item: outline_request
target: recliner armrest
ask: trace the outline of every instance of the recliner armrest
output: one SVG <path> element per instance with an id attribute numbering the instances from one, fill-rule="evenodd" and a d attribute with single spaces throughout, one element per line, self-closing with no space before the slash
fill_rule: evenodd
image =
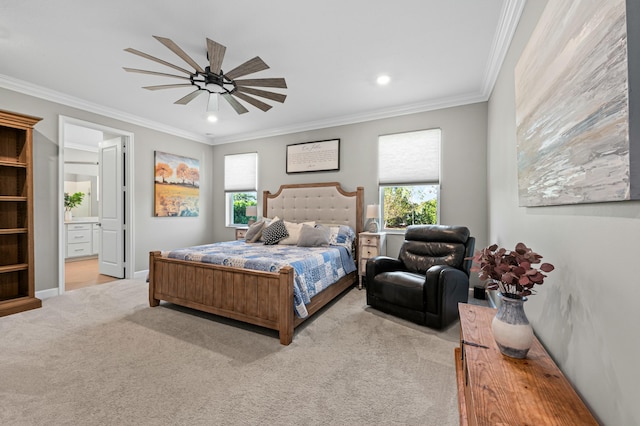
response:
<path id="1" fill-rule="evenodd" d="M 427 312 L 440 315 L 450 299 L 452 304 L 455 299 L 456 311 L 457 309 L 457 299 L 462 298 L 466 301 L 468 297 L 469 281 L 469 277 L 462 271 L 454 267 L 443 265 L 435 265 L 428 269 L 425 278 L 424 294 Z"/>
<path id="2" fill-rule="evenodd" d="M 366 266 L 366 278 L 368 282 L 372 282 L 373 278 L 377 275 L 384 272 L 399 271 L 406 270 L 405 266 L 400 260 L 386 256 L 379 256 L 372 258 L 368 259 Z"/>

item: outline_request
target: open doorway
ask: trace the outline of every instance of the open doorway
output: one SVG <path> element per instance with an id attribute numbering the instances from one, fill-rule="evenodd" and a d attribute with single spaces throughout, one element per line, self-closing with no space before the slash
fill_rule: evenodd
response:
<path id="1" fill-rule="evenodd" d="M 66 213 L 60 215 L 59 240 L 59 295 L 65 291 L 111 281 L 116 279 L 133 277 L 133 204 L 132 157 L 133 137 L 132 133 L 88 122 L 61 116 L 59 122 L 59 190 L 60 210 Z M 74 194 L 79 194 L 75 203 L 68 199 Z"/>
<path id="2" fill-rule="evenodd" d="M 91 256 L 69 259 L 71 258 L 65 258 L 65 291 L 70 291 L 82 288 L 111 282 L 119 279 L 106 275 L 100 273 L 98 265 L 98 255 Z"/>

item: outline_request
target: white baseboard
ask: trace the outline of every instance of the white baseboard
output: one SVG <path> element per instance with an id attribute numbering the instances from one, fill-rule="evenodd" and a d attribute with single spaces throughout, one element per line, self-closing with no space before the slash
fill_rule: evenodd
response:
<path id="1" fill-rule="evenodd" d="M 148 276 L 149 271 L 148 270 L 144 270 L 142 271 L 136 271 L 133 278 L 136 280 L 142 280 L 146 281 Z"/>
<path id="2" fill-rule="evenodd" d="M 47 290 L 36 291 L 35 297 L 42 300 L 60 295 L 58 288 L 45 289 Z M 146 281 L 148 276 L 149 270 L 144 270 L 142 271 L 135 271 L 133 279 L 136 280 L 142 280 Z"/>
<path id="3" fill-rule="evenodd" d="M 54 297 L 59 295 L 59 290 L 57 287 L 55 288 L 38 291 L 35 292 L 36 299 L 37 298 L 43 300 L 49 298 Z"/>

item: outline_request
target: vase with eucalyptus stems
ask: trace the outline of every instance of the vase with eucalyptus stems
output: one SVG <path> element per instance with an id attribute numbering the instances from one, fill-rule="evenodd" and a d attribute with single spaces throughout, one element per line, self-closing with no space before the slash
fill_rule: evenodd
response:
<path id="1" fill-rule="evenodd" d="M 534 285 L 543 285 L 545 274 L 555 269 L 551 263 L 542 263 L 538 269 L 532 266 L 540 263 L 543 257 L 521 242 L 516 245 L 515 250 L 507 250 L 495 244 L 478 251 L 472 258 L 473 264 L 471 271 L 478 272 L 480 280 L 488 281 L 487 289 L 498 290 L 501 302 L 495 317 L 492 322 L 492 331 L 498 347 L 503 354 L 515 358 L 525 358 L 533 342 L 533 329 L 526 316 L 524 309 L 524 303 L 529 295 L 535 294 Z"/>

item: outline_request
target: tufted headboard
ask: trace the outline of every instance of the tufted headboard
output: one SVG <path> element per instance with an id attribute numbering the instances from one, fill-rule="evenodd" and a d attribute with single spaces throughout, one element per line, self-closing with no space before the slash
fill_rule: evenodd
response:
<path id="1" fill-rule="evenodd" d="M 364 230 L 363 211 L 363 195 L 364 191 L 363 187 L 359 187 L 353 192 L 344 191 L 338 182 L 282 185 L 276 193 L 272 194 L 268 191 L 263 191 L 263 217 L 272 218 L 276 216 L 285 220 L 293 222 L 315 221 L 320 223 L 349 225 L 355 230 L 356 234 Z"/>

